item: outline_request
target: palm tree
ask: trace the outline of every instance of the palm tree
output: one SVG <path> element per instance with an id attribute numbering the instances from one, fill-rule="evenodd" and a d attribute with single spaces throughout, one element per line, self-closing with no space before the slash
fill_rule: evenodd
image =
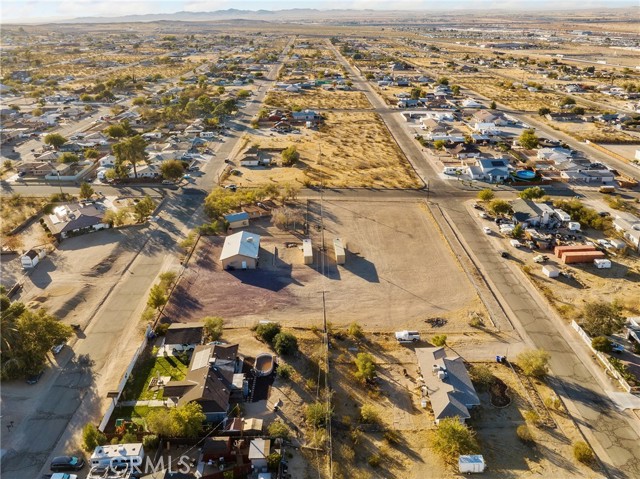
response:
<path id="1" fill-rule="evenodd" d="M 147 157 L 145 149 L 147 145 L 146 141 L 139 135 L 127 138 L 116 144 L 112 148 L 118 162 L 124 163 L 127 162 L 132 165 L 134 172 L 134 178 L 137 178 L 137 171 L 136 164 L 145 161 Z"/>

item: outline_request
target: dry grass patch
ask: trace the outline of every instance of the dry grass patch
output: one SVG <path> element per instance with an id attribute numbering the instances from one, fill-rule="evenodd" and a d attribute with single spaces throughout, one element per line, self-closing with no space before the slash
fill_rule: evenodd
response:
<path id="1" fill-rule="evenodd" d="M 2 219 L 1 234 L 6 234 L 19 225 L 32 215 L 39 211 L 49 202 L 47 198 L 41 197 L 23 197 L 18 194 L 16 194 L 11 197 L 0 202 L 0 218 Z"/>
<path id="2" fill-rule="evenodd" d="M 290 93 L 278 91 L 273 91 L 268 94 L 264 101 L 265 105 L 275 107 L 292 109 L 296 108 L 339 109 L 372 109 L 371 105 L 363 92 L 355 91 L 326 91 L 321 88 L 317 88 L 309 91 L 302 91 L 299 93 Z"/>

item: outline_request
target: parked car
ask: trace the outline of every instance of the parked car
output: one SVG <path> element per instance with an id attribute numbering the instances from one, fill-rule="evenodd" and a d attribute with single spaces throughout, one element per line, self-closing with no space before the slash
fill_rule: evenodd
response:
<path id="1" fill-rule="evenodd" d="M 55 473 L 50 476 L 50 479 L 78 479 L 78 476 L 75 474 L 59 473 Z"/>
<path id="2" fill-rule="evenodd" d="M 52 350 L 53 355 L 56 355 L 60 353 L 64 347 L 65 345 L 64 341 L 63 343 L 61 343 L 52 347 L 51 352 Z"/>
<path id="3" fill-rule="evenodd" d="M 233 184 L 223 187 L 226 189 L 228 189 L 234 192 L 237 190 L 237 185 Z"/>
<path id="4" fill-rule="evenodd" d="M 501 251 L 500 254 L 502 258 L 507 258 L 509 257 L 509 253 L 506 251 Z"/>
<path id="5" fill-rule="evenodd" d="M 625 347 L 621 344 L 616 342 L 612 342 L 611 345 L 612 347 L 611 352 L 619 354 L 625 351 Z"/>
<path id="6" fill-rule="evenodd" d="M 173 353 L 192 352 L 195 348 L 195 346 L 191 344 L 181 344 L 173 347 Z"/>
<path id="7" fill-rule="evenodd" d="M 480 210 L 484 210 L 483 209 L 482 205 L 478 204 L 479 203 L 474 203 L 473 206 L 473 208 Z"/>
<path id="8" fill-rule="evenodd" d="M 50 470 L 55 472 L 76 471 L 81 470 L 85 466 L 85 462 L 83 458 L 74 456 L 58 456 L 53 459 L 50 464 Z"/>
<path id="9" fill-rule="evenodd" d="M 485 219 L 489 216 L 484 212 L 480 212 L 479 214 L 478 212 L 478 216 L 483 219 Z"/>
<path id="10" fill-rule="evenodd" d="M 486 227 L 483 227 L 483 232 L 488 235 L 491 234 L 492 230 L 488 227 L 484 226 Z"/>
<path id="11" fill-rule="evenodd" d="M 34 385 L 39 381 L 42 376 L 44 372 L 45 371 L 42 371 L 36 374 L 32 375 L 31 375 L 26 378 L 26 383 L 30 385 Z"/>
<path id="12" fill-rule="evenodd" d="M 161 184 L 164 185 L 174 185 L 174 182 L 169 180 L 163 180 Z"/>

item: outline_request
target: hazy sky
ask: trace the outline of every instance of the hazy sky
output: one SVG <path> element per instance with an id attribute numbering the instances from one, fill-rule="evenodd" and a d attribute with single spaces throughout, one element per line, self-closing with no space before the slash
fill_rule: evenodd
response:
<path id="1" fill-rule="evenodd" d="M 89 16 L 116 16 L 132 14 L 161 13 L 171 13 L 181 11 L 209 11 L 232 8 L 249 10 L 266 9 L 274 10 L 292 8 L 342 9 L 346 8 L 363 9 L 403 9 L 408 10 L 433 9 L 505 9 L 573 9 L 577 8 L 637 6 L 639 0 L 451 0 L 444 2 L 437 0 L 298 0 L 294 2 L 284 2 L 280 0 L 215 0 L 211 1 L 201 0 L 0 0 L 0 16 L 3 20 L 32 19 L 40 20 Z"/>

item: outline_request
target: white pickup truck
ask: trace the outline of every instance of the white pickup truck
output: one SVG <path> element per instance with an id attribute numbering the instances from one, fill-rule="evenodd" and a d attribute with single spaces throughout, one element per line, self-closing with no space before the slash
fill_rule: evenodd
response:
<path id="1" fill-rule="evenodd" d="M 409 331 L 406 330 L 395 332 L 395 336 L 398 342 L 415 342 L 420 341 L 420 336 L 419 332 L 415 331 Z"/>

